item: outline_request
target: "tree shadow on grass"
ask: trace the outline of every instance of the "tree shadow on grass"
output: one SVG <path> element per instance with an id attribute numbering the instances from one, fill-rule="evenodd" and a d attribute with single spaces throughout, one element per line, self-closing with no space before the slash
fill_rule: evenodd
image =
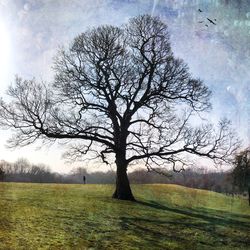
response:
<path id="1" fill-rule="evenodd" d="M 202 212 L 206 212 L 208 211 L 214 214 L 223 214 L 223 217 L 227 217 L 234 218 L 237 220 L 238 219 L 244 219 L 249 221 L 250 223 L 250 215 L 245 214 L 241 214 L 227 211 L 225 211 L 217 209 L 210 209 L 204 208 L 200 208 L 196 210 Z M 249 211 L 250 213 L 250 208 Z"/>
<path id="2" fill-rule="evenodd" d="M 175 208 L 166 206 L 154 201 L 147 202 L 141 201 L 137 201 L 137 203 L 146 206 L 153 208 L 158 209 L 165 211 L 172 212 L 190 217 L 200 219 L 209 223 L 212 224 L 223 226 L 230 226 L 248 230 L 250 230 L 250 222 L 250 216 L 244 215 L 242 217 L 238 214 L 217 210 L 209 209 L 190 209 L 192 208 L 187 209 Z M 235 217 L 239 218 L 248 219 L 249 221 L 249 222 L 247 222 L 235 219 Z M 221 215 L 223 213 L 224 216 L 219 216 L 219 211 Z M 217 214 L 214 213 L 217 212 Z"/>
<path id="3" fill-rule="evenodd" d="M 153 244 L 159 250 L 163 245 L 162 238 L 166 241 L 173 242 L 186 249 L 202 249 L 203 246 L 207 249 L 215 247 L 233 247 L 239 249 L 243 248 L 247 249 L 250 244 L 250 221 L 247 215 L 245 215 L 241 219 L 240 214 L 235 214 L 228 212 L 221 211 L 219 212 L 212 209 L 194 209 L 173 207 L 169 207 L 154 201 L 144 202 L 146 201 L 137 201 L 138 204 L 144 207 L 149 207 L 159 210 L 160 213 L 149 217 L 141 217 L 137 216 L 129 217 L 125 216 L 121 217 L 121 227 L 126 230 L 132 230 L 135 235 L 142 235 L 147 240 L 149 244 Z M 246 221 L 237 220 L 239 219 L 245 220 Z"/>

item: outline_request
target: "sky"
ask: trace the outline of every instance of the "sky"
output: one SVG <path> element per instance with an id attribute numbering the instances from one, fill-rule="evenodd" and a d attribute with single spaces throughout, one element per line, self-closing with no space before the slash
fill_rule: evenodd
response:
<path id="1" fill-rule="evenodd" d="M 188 65 L 193 76 L 200 78 L 213 92 L 211 101 L 213 106 L 210 119 L 215 122 L 222 116 L 231 119 L 245 146 L 250 145 L 250 0 L 145 0 L 26 0 L 0 0 L 0 96 L 4 97 L 8 86 L 12 83 L 16 74 L 26 79 L 30 79 L 34 77 L 38 80 L 53 81 L 53 59 L 59 47 L 70 43 L 74 37 L 89 28 L 103 24 L 120 25 L 127 22 L 129 18 L 146 13 L 159 16 L 168 25 L 172 50 L 176 56 L 183 59 Z M 56 144 L 50 147 L 42 147 L 38 144 L 14 150 L 6 148 L 6 140 L 11 136 L 11 131 L 0 130 L 0 159 L 12 162 L 21 157 L 27 158 L 30 162 L 48 164 L 54 171 L 63 172 L 69 172 L 74 165 L 65 163 L 61 156 L 64 151 L 63 146 Z M 74 163 L 78 166 L 84 166 L 84 163 Z M 216 25 L 209 22 L 207 18 L 213 21 Z"/>

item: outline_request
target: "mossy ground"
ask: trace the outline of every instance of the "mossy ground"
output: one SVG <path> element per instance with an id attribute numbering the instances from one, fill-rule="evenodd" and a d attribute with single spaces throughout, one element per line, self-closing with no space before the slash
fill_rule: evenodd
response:
<path id="1" fill-rule="evenodd" d="M 114 189 L 113 185 L 79 185 L 45 184 L 0 183 L 0 249 L 115 249 L 221 249 L 250 249 L 250 209 L 246 200 L 239 197 L 233 197 L 202 190 L 191 189 L 174 185 L 133 185 L 132 189 L 138 202 L 121 201 L 112 199 L 111 196 Z"/>

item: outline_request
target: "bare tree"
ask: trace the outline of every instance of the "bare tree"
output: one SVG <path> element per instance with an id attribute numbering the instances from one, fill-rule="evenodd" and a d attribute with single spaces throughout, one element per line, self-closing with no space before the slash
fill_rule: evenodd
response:
<path id="1" fill-rule="evenodd" d="M 9 141 L 10 146 L 23 146 L 34 142 L 39 139 L 53 140 L 64 139 L 68 142 L 74 140 L 75 144 L 70 146 L 67 156 L 76 159 L 84 154 L 88 154 L 92 157 L 100 157 L 105 164 L 115 162 L 117 170 L 116 187 L 113 197 L 119 199 L 134 200 L 127 175 L 127 168 L 131 163 L 144 162 L 148 170 L 157 170 L 161 166 L 171 165 L 175 171 L 181 170 L 186 162 L 186 155 L 193 155 L 206 157 L 215 161 L 227 161 L 236 148 L 238 143 L 230 129 L 228 121 L 222 121 L 216 131 L 211 124 L 201 124 L 193 128 L 190 123 L 195 115 L 209 110 L 211 106 L 209 100 L 211 93 L 201 80 L 193 78 L 188 71 L 187 65 L 181 60 L 174 57 L 170 45 L 167 27 L 158 17 L 152 17 L 148 15 L 143 15 L 131 19 L 128 24 L 121 27 L 103 26 L 91 29 L 76 37 L 68 49 L 61 49 L 56 57 L 54 66 L 55 74 L 55 81 L 50 85 L 38 83 L 34 80 L 23 80 L 17 77 L 14 85 L 9 88 L 8 93 L 12 100 L 9 104 L 1 101 L 1 123 L 6 128 L 14 128 L 16 133 Z"/>
<path id="2" fill-rule="evenodd" d="M 5 176 L 5 172 L 2 166 L 0 166 L 0 181 L 3 181 Z"/>
<path id="3" fill-rule="evenodd" d="M 242 191 L 247 191 L 248 193 L 248 197 L 249 207 L 250 205 L 250 148 L 248 148 L 246 149 L 235 156 L 235 160 L 234 162 L 235 168 L 234 168 L 232 173 L 233 181 L 234 185 L 238 186 L 241 192 Z"/>

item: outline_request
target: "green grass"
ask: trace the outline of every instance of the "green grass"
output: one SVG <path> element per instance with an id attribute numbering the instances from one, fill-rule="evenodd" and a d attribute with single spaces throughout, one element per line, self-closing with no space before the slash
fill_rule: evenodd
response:
<path id="1" fill-rule="evenodd" d="M 44 184 L 0 183 L 0 249 L 116 249 L 226 249 L 250 249 L 250 210 L 246 200 L 238 197 L 231 197 L 212 192 L 186 188 L 174 185 L 136 185 L 132 186 L 137 202 L 120 201 L 110 198 L 114 188 L 110 185 L 76 185 Z"/>

